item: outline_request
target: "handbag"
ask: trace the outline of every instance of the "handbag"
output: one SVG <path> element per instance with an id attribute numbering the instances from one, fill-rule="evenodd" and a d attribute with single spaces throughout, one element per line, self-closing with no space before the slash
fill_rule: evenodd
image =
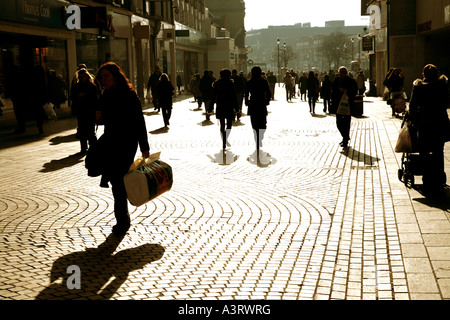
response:
<path id="1" fill-rule="evenodd" d="M 53 108 L 53 104 L 52 104 L 48 102 L 43 105 L 44 110 L 48 118 L 52 120 L 57 120 L 57 116 Z"/>
<path id="2" fill-rule="evenodd" d="M 413 151 L 413 147 L 410 129 L 410 125 L 406 123 L 405 123 L 401 129 L 399 133 L 399 134 L 395 148 L 395 152 L 398 153 L 410 153 Z"/>
<path id="3" fill-rule="evenodd" d="M 131 165 L 128 173 L 124 177 L 124 182 L 128 200 L 133 205 L 137 207 L 142 205 L 164 193 L 171 189 L 173 182 L 173 174 L 171 166 L 159 159 L 160 154 L 160 153 L 153 154 L 147 159 L 140 157 Z"/>
<path id="4" fill-rule="evenodd" d="M 350 109 L 349 100 L 347 95 L 347 91 L 345 91 L 339 103 L 339 105 L 336 113 L 340 115 L 350 115 Z"/>

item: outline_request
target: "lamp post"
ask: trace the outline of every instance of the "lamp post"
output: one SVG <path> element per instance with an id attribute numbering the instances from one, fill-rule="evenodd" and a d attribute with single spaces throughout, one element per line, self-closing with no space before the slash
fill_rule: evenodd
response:
<path id="1" fill-rule="evenodd" d="M 283 52 L 284 56 L 283 54 L 284 60 L 283 58 L 284 62 L 283 60 L 284 64 L 284 67 L 287 68 L 286 55 L 286 44 L 284 41 L 283 46 Z"/>
<path id="2" fill-rule="evenodd" d="M 280 43 L 280 39 L 278 37 L 277 41 L 278 53 L 278 86 L 280 86 L 280 51 L 279 53 L 280 48 L 279 47 Z"/>
<path id="3" fill-rule="evenodd" d="M 358 44 L 359 60 L 360 65 L 361 63 L 361 42 L 362 38 L 360 34 L 358 34 Z"/>

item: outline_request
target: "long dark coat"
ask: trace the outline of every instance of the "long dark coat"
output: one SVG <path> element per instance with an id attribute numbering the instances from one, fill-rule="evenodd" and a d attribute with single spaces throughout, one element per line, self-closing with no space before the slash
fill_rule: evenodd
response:
<path id="1" fill-rule="evenodd" d="M 213 96 L 211 101 L 210 112 L 214 104 L 216 104 L 216 119 L 227 119 L 234 118 L 235 112 L 238 112 L 239 110 L 236 97 L 236 93 L 233 81 L 229 79 L 220 79 L 215 81 L 213 85 Z"/>
<path id="2" fill-rule="evenodd" d="M 267 80 L 260 77 L 252 77 L 247 83 L 245 94 L 245 103 L 248 107 L 248 115 L 250 115 L 252 119 L 252 125 L 259 127 L 253 129 L 266 129 L 266 118 L 268 113 L 267 109 L 267 105 L 269 105 L 271 98 L 271 92 Z"/>
<path id="3" fill-rule="evenodd" d="M 346 89 L 347 95 L 349 99 L 349 103 L 350 109 L 352 109 L 357 91 L 357 85 L 356 81 L 348 76 L 343 77 L 345 78 L 336 77 L 332 83 L 331 90 L 331 102 L 330 113 L 336 113 L 341 99 Z M 343 88 L 343 91 L 339 90 Z"/>
<path id="4" fill-rule="evenodd" d="M 161 80 L 157 85 L 158 98 L 160 107 L 166 109 L 172 109 L 173 102 L 172 101 L 172 97 L 174 94 L 174 90 L 175 90 L 171 82 L 165 80 Z"/>
<path id="5" fill-rule="evenodd" d="M 104 134 L 100 137 L 99 142 L 104 153 L 104 165 L 103 177 L 108 181 L 112 175 L 123 175 L 128 172 L 130 166 L 133 162 L 139 145 L 141 151 L 149 151 L 149 146 L 146 126 L 140 101 L 136 93 L 127 88 L 114 88 L 105 90 L 100 96 L 99 103 L 102 113 L 102 119 L 104 123 Z"/>
<path id="6" fill-rule="evenodd" d="M 84 83 L 82 82 L 75 83 L 71 91 L 72 107 L 74 112 L 77 116 L 78 125 L 77 134 L 77 138 L 82 139 L 89 139 L 93 137 L 95 133 L 95 121 L 96 111 L 98 107 L 98 103 L 97 88 L 93 83 L 88 81 Z"/>
<path id="7" fill-rule="evenodd" d="M 447 112 L 449 106 L 448 85 L 448 81 L 445 76 L 441 76 L 439 80 L 432 82 L 428 82 L 425 80 L 415 80 L 413 88 L 409 108 L 411 122 L 416 125 L 418 136 L 418 146 L 420 151 L 432 151 L 442 147 L 447 140 L 450 139 L 450 125 Z"/>

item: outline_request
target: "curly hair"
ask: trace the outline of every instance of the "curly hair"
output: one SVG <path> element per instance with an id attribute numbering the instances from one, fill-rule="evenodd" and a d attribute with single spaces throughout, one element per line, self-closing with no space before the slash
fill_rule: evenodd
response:
<path id="1" fill-rule="evenodd" d="M 116 80 L 117 82 L 117 87 L 120 88 L 124 89 L 128 89 L 131 91 L 135 91 L 134 87 L 129 81 L 121 69 L 116 63 L 112 62 L 107 62 L 100 66 L 98 70 L 97 76 L 100 80 L 101 79 L 100 74 L 102 70 L 106 70 L 110 72 Z"/>

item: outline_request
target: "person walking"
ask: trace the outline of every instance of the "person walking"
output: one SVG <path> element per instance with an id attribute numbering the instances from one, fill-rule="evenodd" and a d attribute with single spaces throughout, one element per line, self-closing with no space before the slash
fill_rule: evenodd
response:
<path id="1" fill-rule="evenodd" d="M 205 103 L 206 120 L 210 120 L 209 108 L 211 101 L 213 93 L 213 89 L 212 84 L 213 84 L 215 80 L 210 71 L 208 70 L 204 70 L 204 72 L 203 76 L 200 80 L 199 87 L 199 89 L 201 93 L 201 100 Z"/>
<path id="2" fill-rule="evenodd" d="M 47 81 L 43 67 L 37 64 L 32 71 L 30 80 L 29 103 L 31 107 L 38 128 L 39 134 L 43 134 L 43 124 L 47 118 L 47 114 L 46 113 L 43 106 L 48 102 L 50 102 L 50 98 L 49 98 Z"/>
<path id="3" fill-rule="evenodd" d="M 356 78 L 358 89 L 358 94 L 361 96 L 365 94 L 366 88 L 365 83 L 367 79 L 366 78 L 363 71 L 361 70 L 360 70 Z"/>
<path id="4" fill-rule="evenodd" d="M 220 130 L 224 150 L 229 144 L 227 140 L 232 128 L 232 123 L 236 114 L 239 110 L 238 101 L 236 98 L 235 90 L 236 90 L 233 80 L 231 79 L 232 73 L 229 69 L 222 69 L 220 72 L 220 79 L 213 83 L 213 94 L 208 112 L 212 112 L 216 103 L 216 117 L 220 123 Z"/>
<path id="5" fill-rule="evenodd" d="M 176 79 L 177 86 L 178 90 L 178 94 L 181 94 L 182 81 L 182 77 L 180 73 L 178 73 Z"/>
<path id="6" fill-rule="evenodd" d="M 300 101 L 306 101 L 306 95 L 307 91 L 306 84 L 307 76 L 306 72 L 302 72 L 302 76 L 299 78 L 300 96 Z"/>
<path id="7" fill-rule="evenodd" d="M 285 87 L 286 93 L 286 101 L 291 101 L 292 87 L 292 77 L 289 71 L 286 71 L 285 75 L 283 79 L 283 83 Z M 252 76 L 253 78 L 253 75 Z"/>
<path id="8" fill-rule="evenodd" d="M 165 127 L 166 129 L 170 123 L 169 122 L 171 116 L 172 108 L 172 97 L 174 94 L 174 90 L 175 90 L 166 73 L 163 73 L 161 76 L 159 81 L 157 85 L 157 92 L 159 99 L 159 105 L 161 109 Z"/>
<path id="9" fill-rule="evenodd" d="M 320 95 L 323 100 L 323 104 L 324 106 L 323 111 L 325 114 L 329 110 L 331 99 L 331 83 L 330 78 L 328 74 L 325 74 L 324 76 L 324 80 L 322 81 Z"/>
<path id="10" fill-rule="evenodd" d="M 320 85 L 319 81 L 314 72 L 315 71 L 310 71 L 308 75 L 308 77 L 306 81 L 306 87 L 308 94 L 308 101 L 310 112 L 314 114 L 315 112 L 315 105 L 319 95 Z"/>
<path id="11" fill-rule="evenodd" d="M 114 199 L 114 212 L 117 223 L 112 230 L 114 235 L 118 236 L 122 236 L 126 233 L 130 226 L 130 219 L 128 211 L 128 204 L 127 195 L 123 179 L 133 161 L 137 151 L 138 145 L 142 153 L 143 158 L 149 158 L 149 146 L 146 126 L 140 101 L 133 87 L 118 65 L 112 62 L 107 62 L 100 67 L 98 72 L 103 86 L 103 90 L 100 96 L 99 101 L 100 109 L 102 113 L 102 119 L 104 123 L 104 133 L 99 139 L 96 145 L 100 144 L 105 156 L 102 177 L 102 183 L 109 181 L 112 186 L 112 192 Z"/>
<path id="12" fill-rule="evenodd" d="M 447 112 L 449 106 L 448 83 L 448 78 L 444 75 L 439 76 L 439 70 L 434 64 L 428 64 L 423 69 L 423 79 L 414 80 L 409 109 L 411 124 L 415 126 L 417 130 L 417 148 L 421 156 L 425 161 L 424 165 L 423 184 L 426 193 L 442 195 L 446 181 L 446 175 L 444 169 L 444 146 L 447 141 L 450 141 L 450 123 Z"/>
<path id="13" fill-rule="evenodd" d="M 404 90 L 404 77 L 400 70 L 396 68 L 391 68 L 387 74 L 385 80 L 383 81 L 383 85 L 387 87 L 388 91 L 388 93 L 387 104 L 391 106 L 392 112 L 392 116 L 395 116 L 395 103 L 394 99 L 395 99 L 394 95 L 400 95 Z"/>
<path id="14" fill-rule="evenodd" d="M 198 106 L 197 110 L 198 109 L 201 109 L 202 101 L 201 96 L 201 92 L 199 88 L 201 79 L 199 74 L 197 72 L 191 79 L 189 83 L 190 91 L 193 95 L 194 99 L 194 102 L 197 102 Z"/>
<path id="15" fill-rule="evenodd" d="M 152 102 L 155 110 L 159 112 L 160 111 L 159 100 L 158 101 L 157 85 L 158 83 L 162 73 L 161 72 L 159 66 L 155 66 L 155 70 L 150 76 L 147 85 L 147 90 L 151 90 L 152 98 Z"/>
<path id="16" fill-rule="evenodd" d="M 259 158 L 259 150 L 262 145 L 262 143 L 267 125 L 267 117 L 268 113 L 267 106 L 269 105 L 271 98 L 271 92 L 267 81 L 261 77 L 262 71 L 259 66 L 254 66 L 251 70 L 251 79 L 247 83 L 245 94 L 245 103 L 248 108 L 248 113 L 250 117 L 252 127 L 254 131 L 256 145 L 257 147 L 257 154 Z"/>
<path id="17" fill-rule="evenodd" d="M 339 75 L 332 84 L 331 100 L 332 102 L 333 113 L 336 113 L 336 124 L 339 131 L 342 137 L 342 141 L 339 143 L 342 147 L 346 148 L 350 139 L 351 115 L 349 114 L 339 114 L 338 107 L 343 96 L 345 92 L 347 94 L 350 111 L 352 108 L 357 91 L 357 85 L 355 80 L 349 77 L 347 68 L 343 66 L 339 68 Z"/>
<path id="18" fill-rule="evenodd" d="M 274 72 L 269 72 L 268 76 L 267 78 L 272 97 L 271 100 L 274 100 L 274 96 L 275 88 L 277 81 L 277 77 L 272 73 Z"/>
<path id="19" fill-rule="evenodd" d="M 238 110 L 236 113 L 236 120 L 240 120 L 241 114 L 242 116 L 242 111 L 243 101 L 245 93 L 246 80 L 243 76 L 243 74 L 238 76 L 236 68 L 235 70 L 234 68 L 231 75 L 231 79 L 232 79 L 234 83 L 235 93 L 237 101 L 238 106 Z"/>
<path id="20" fill-rule="evenodd" d="M 94 82 L 94 80 L 86 69 L 80 69 L 77 73 L 77 79 L 72 88 L 71 92 L 71 96 L 73 112 L 76 114 L 78 126 L 76 136 L 80 141 L 80 153 L 85 154 L 88 149 L 88 141 L 91 146 L 97 141 L 96 137 L 95 128 L 96 113 L 98 106 L 98 101 L 97 88 Z"/>

